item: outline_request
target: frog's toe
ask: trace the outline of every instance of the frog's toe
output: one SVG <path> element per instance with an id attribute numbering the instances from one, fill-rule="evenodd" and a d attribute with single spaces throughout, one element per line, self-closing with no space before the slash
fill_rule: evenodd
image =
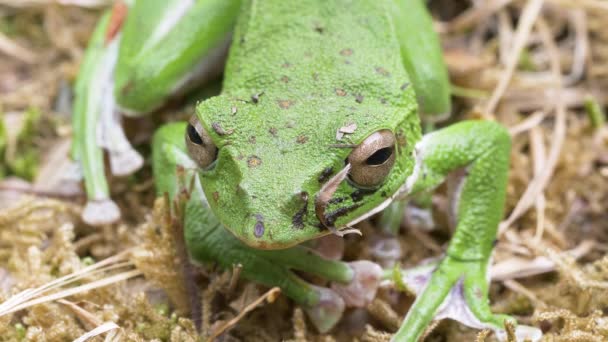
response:
<path id="1" fill-rule="evenodd" d="M 110 150 L 109 155 L 111 170 L 113 175 L 120 176 L 124 176 L 129 175 L 140 169 L 143 165 L 144 161 L 142 156 L 134 149 L 130 147 L 123 150 Z"/>
<path id="2" fill-rule="evenodd" d="M 370 303 L 375 297 L 383 272 L 381 267 L 375 263 L 363 260 L 348 263 L 349 267 L 355 272 L 352 280 L 348 284 L 344 284 L 333 282 L 331 286 L 333 290 L 337 292 L 344 300 L 346 305 L 350 307 L 363 307 Z"/>
<path id="3" fill-rule="evenodd" d="M 97 226 L 114 223 L 119 220 L 121 216 L 120 211 L 118 207 L 115 202 L 110 199 L 100 199 L 96 200 L 92 200 L 88 201 L 81 215 L 84 222 L 90 225 Z"/>
<path id="4" fill-rule="evenodd" d="M 334 327 L 341 318 L 345 307 L 344 299 L 334 291 L 330 289 L 310 285 L 316 290 L 319 295 L 319 300 L 316 305 L 307 307 L 304 308 L 310 319 L 320 333 L 326 333 Z"/>
<path id="5" fill-rule="evenodd" d="M 485 263 L 479 262 L 448 262 L 438 266 L 434 263 L 402 272 L 402 279 L 407 288 L 419 297 L 428 288 L 432 291 L 430 283 L 435 273 L 446 273 L 446 267 L 450 269 L 451 276 L 458 280 L 450 287 L 441 303 L 434 313 L 433 320 L 451 319 L 474 329 L 493 329 L 499 340 L 506 341 L 507 337 L 504 327 L 505 320 L 517 323 L 511 316 L 492 313 L 488 298 L 488 288 L 485 269 Z M 542 336 L 542 332 L 534 327 L 519 325 L 516 329 L 517 341 L 539 341 Z"/>

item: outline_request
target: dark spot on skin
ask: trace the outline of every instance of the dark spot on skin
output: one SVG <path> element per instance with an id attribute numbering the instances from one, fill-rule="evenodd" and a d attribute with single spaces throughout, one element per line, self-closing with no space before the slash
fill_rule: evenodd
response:
<path id="1" fill-rule="evenodd" d="M 323 34 L 324 33 L 324 29 L 320 23 L 315 23 L 314 26 L 314 31 L 320 34 Z"/>
<path id="2" fill-rule="evenodd" d="M 340 96 L 342 97 L 347 95 L 346 91 L 340 88 L 336 88 L 335 91 L 336 95 Z"/>
<path id="3" fill-rule="evenodd" d="M 257 221 L 254 227 L 254 233 L 255 237 L 259 238 L 263 236 L 265 229 L 264 223 L 261 221 Z"/>
<path id="4" fill-rule="evenodd" d="M 264 93 L 265 92 L 262 92 L 255 94 L 251 96 L 251 101 L 255 104 L 257 104 L 258 103 L 260 98 Z"/>
<path id="5" fill-rule="evenodd" d="M 333 167 L 326 167 L 318 177 L 318 182 L 321 183 L 325 183 L 333 173 L 334 172 Z"/>
<path id="6" fill-rule="evenodd" d="M 291 107 L 294 103 L 294 101 L 290 100 L 278 100 L 279 107 L 283 109 L 287 109 Z"/>
<path id="7" fill-rule="evenodd" d="M 344 49 L 340 51 L 340 55 L 345 56 L 351 56 L 353 54 L 353 50 L 349 48 L 345 48 L 347 49 Z"/>
<path id="8" fill-rule="evenodd" d="M 364 98 L 364 96 L 360 94 L 356 94 L 355 97 L 355 101 L 358 103 L 362 103 Z"/>
<path id="9" fill-rule="evenodd" d="M 256 144 L 256 136 L 250 136 L 248 140 L 249 143 L 252 144 Z"/>
<path id="10" fill-rule="evenodd" d="M 278 132 L 277 128 L 273 127 L 270 127 L 269 129 L 269 133 L 274 137 L 278 136 L 277 135 L 277 131 Z"/>
<path id="11" fill-rule="evenodd" d="M 345 197 L 341 197 L 337 198 L 333 198 L 328 201 L 329 204 L 336 204 L 344 202 L 347 198 Z"/>
<path id="12" fill-rule="evenodd" d="M 377 73 L 385 77 L 391 76 L 390 75 L 390 74 L 387 70 L 382 67 L 376 67 L 375 69 Z"/>
<path id="13" fill-rule="evenodd" d="M 302 144 L 306 143 L 307 142 L 309 138 L 308 137 L 303 135 L 299 135 L 296 140 L 297 143 Z"/>
<path id="14" fill-rule="evenodd" d="M 212 193 L 213 198 L 216 203 L 218 202 L 219 198 L 220 197 L 219 192 L 216 191 Z"/>
<path id="15" fill-rule="evenodd" d="M 288 76 L 282 76 L 280 80 L 281 80 L 281 82 L 285 83 L 289 83 L 290 80 Z"/>
<path id="16" fill-rule="evenodd" d="M 250 168 L 254 168 L 259 166 L 260 164 L 261 166 L 262 161 L 260 158 L 254 155 L 250 156 L 249 156 L 247 160 L 247 163 Z"/>
<path id="17" fill-rule="evenodd" d="M 404 90 L 408 88 L 409 84 L 407 81 L 406 83 L 402 84 L 400 88 L 402 90 Z"/>
<path id="18" fill-rule="evenodd" d="M 301 229 L 304 228 L 304 218 L 307 212 L 308 208 L 308 200 L 309 196 L 307 192 L 301 192 L 300 195 L 301 199 L 304 203 L 304 204 L 293 217 L 292 220 L 293 227 L 297 229 Z"/>
<path id="19" fill-rule="evenodd" d="M 222 136 L 227 135 L 234 133 L 234 129 L 231 129 L 227 130 L 223 129 L 219 123 L 215 122 L 211 124 L 213 129 L 218 135 Z"/>
<path id="20" fill-rule="evenodd" d="M 326 222 L 329 226 L 333 226 L 336 220 L 340 217 L 345 215 L 361 206 L 360 204 L 354 204 L 354 205 L 347 207 L 343 207 L 336 210 L 325 215 Z"/>
<path id="21" fill-rule="evenodd" d="M 370 194 L 374 192 L 373 190 L 363 189 L 358 189 L 349 195 L 354 202 L 357 202 L 363 199 L 365 196 Z"/>
<path id="22" fill-rule="evenodd" d="M 284 68 L 289 68 L 293 65 L 292 64 L 288 62 L 284 62 L 281 66 Z"/>

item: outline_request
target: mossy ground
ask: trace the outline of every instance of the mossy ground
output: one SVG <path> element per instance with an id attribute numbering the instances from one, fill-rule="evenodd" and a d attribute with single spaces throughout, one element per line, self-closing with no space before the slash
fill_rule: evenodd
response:
<path id="1" fill-rule="evenodd" d="M 544 1 L 435 1 L 431 2 L 445 48 L 445 56 L 455 88 L 454 121 L 473 118 L 496 119 L 512 130 L 513 143 L 506 215 L 494 258 L 498 270 L 490 292 L 494 310 L 515 315 L 520 322 L 542 328 L 545 341 L 608 341 L 608 128 L 601 110 L 608 102 L 608 4 L 600 0 L 571 1 L 547 0 L 537 16 L 533 8 Z M 87 227 L 79 218 L 83 198 L 81 188 L 61 181 L 71 135 L 70 119 L 72 87 L 85 46 L 100 11 L 74 6 L 58 6 L 49 1 L 0 1 L 0 176 L 5 177 L 0 183 L 0 303 L 25 289 L 40 287 L 72 272 L 87 272 L 78 280 L 50 289 L 45 295 L 79 286 L 111 284 L 10 312 L 6 303 L 0 305 L 0 340 L 62 341 L 75 339 L 96 327 L 106 325 L 111 332 L 96 339 L 197 341 L 194 324 L 185 313 L 189 306 L 176 262 L 174 231 L 179 222 L 163 200 L 155 201 L 149 165 L 132 177 L 111 179 L 113 195 L 123 210 L 122 222 L 99 228 Z M 300 310 L 282 296 L 269 295 L 249 313 L 250 305 L 268 290 L 237 279 L 238 271 L 222 273 L 209 266 L 200 272 L 203 335 L 207 338 L 224 330 L 222 340 L 275 341 L 388 340 L 413 299 L 385 288 L 367 309 L 348 312 L 341 324 L 328 335 L 317 335 Z M 429 232 L 412 229 L 404 224 L 400 238 L 404 266 L 413 266 L 425 258 L 437 256 L 450 239 L 446 215 L 447 198 L 442 188 L 433 198 L 436 229 Z M 146 155 L 151 134 L 158 123 L 186 118 L 192 107 L 168 107 L 152 119 L 126 123 L 139 129 L 131 135 L 137 147 Z M 481 341 L 485 335 L 445 320 L 428 333 L 427 341 Z M 377 234 L 373 221 L 360 224 L 364 237 L 347 237 L 346 258 L 372 258 L 371 242 Z M 94 263 L 111 257 L 105 266 Z M 121 329 L 110 329 L 112 321 Z"/>

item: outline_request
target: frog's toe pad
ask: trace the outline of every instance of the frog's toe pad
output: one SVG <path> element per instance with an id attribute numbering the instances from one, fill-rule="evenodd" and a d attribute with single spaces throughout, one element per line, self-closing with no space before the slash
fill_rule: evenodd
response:
<path id="1" fill-rule="evenodd" d="M 112 200 L 108 199 L 103 199 L 99 200 L 92 200 L 87 203 L 81 215 L 84 222 L 88 224 L 93 226 L 97 226 L 114 223 L 119 220 L 121 215 L 118 207 Z"/>
<path id="2" fill-rule="evenodd" d="M 112 174 L 118 176 L 126 176 L 131 174 L 138 170 L 142 167 L 144 162 L 143 158 L 135 149 L 131 148 L 126 149 L 121 151 L 116 151 L 110 150 L 109 154 L 111 170 Z"/>
<path id="3" fill-rule="evenodd" d="M 336 293 L 333 290 L 321 287 L 313 286 L 319 292 L 320 296 L 319 302 L 317 305 L 305 308 L 305 310 L 312 322 L 320 333 L 325 333 L 332 329 L 341 318 L 345 308 L 344 300 Z"/>
<path id="4" fill-rule="evenodd" d="M 347 284 L 332 283 L 332 289 L 344 298 L 345 304 L 350 307 L 363 307 L 370 303 L 375 298 L 377 290 L 379 286 L 382 275 L 382 268 L 374 262 L 362 260 L 348 263 L 351 268 L 354 272 L 353 280 Z"/>

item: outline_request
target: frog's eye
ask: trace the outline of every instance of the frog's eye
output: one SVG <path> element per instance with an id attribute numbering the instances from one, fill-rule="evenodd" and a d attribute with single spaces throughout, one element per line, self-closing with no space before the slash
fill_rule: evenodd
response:
<path id="1" fill-rule="evenodd" d="M 395 135 L 389 130 L 381 130 L 370 135 L 359 145 L 352 151 L 347 160 L 351 165 L 351 169 L 349 173 L 350 180 L 356 185 L 363 188 L 371 188 L 380 185 L 385 179 L 390 172 L 394 164 L 395 158 Z"/>
<path id="2" fill-rule="evenodd" d="M 189 120 L 186 131 L 186 144 L 190 157 L 202 168 L 208 168 L 215 160 L 217 156 L 217 148 L 212 141 L 209 135 L 202 126 L 198 119 L 197 119 L 195 115 Z"/>

